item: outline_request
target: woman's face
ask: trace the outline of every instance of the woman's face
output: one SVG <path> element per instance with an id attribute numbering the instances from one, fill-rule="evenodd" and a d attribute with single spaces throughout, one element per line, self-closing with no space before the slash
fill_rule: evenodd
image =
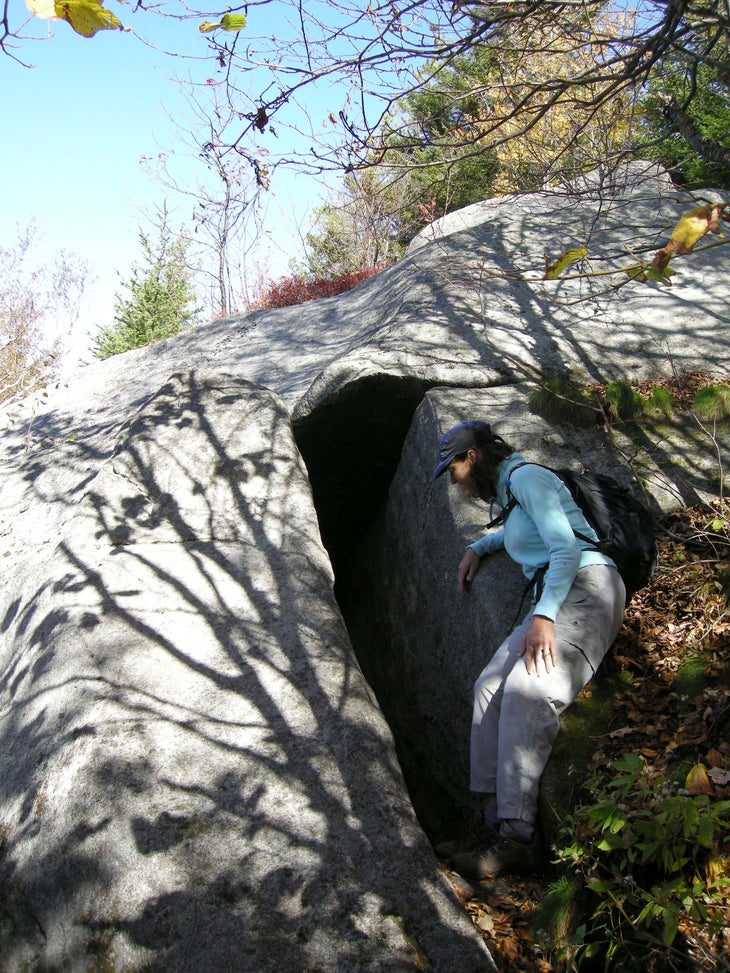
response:
<path id="1" fill-rule="evenodd" d="M 471 474 L 476 455 L 474 451 L 470 449 L 463 457 L 452 460 L 447 469 L 450 475 L 451 483 L 460 486 L 468 497 L 479 497 L 477 485 Z"/>

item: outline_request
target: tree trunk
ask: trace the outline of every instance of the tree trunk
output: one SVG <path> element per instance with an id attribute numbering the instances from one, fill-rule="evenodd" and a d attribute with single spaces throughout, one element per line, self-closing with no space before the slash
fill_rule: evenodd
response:
<path id="1" fill-rule="evenodd" d="M 678 107 L 673 100 L 668 100 L 663 112 L 671 124 L 687 143 L 691 149 L 706 161 L 730 168 L 730 150 L 721 144 L 704 138 L 684 110 Z"/>

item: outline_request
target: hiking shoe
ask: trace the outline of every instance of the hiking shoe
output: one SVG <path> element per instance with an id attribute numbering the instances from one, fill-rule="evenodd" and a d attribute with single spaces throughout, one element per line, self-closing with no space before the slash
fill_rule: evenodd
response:
<path id="1" fill-rule="evenodd" d="M 495 843 L 478 845 L 471 850 L 454 854 L 449 861 L 449 866 L 465 878 L 480 880 L 498 877 L 501 873 L 530 872 L 539 870 L 542 864 L 542 853 L 541 844 L 537 831 L 531 841 L 526 843 L 512 837 L 500 836 Z"/>
<path id="2" fill-rule="evenodd" d="M 434 846 L 434 852 L 440 860 L 447 861 L 454 855 L 461 852 L 468 852 L 479 846 L 491 846 L 499 840 L 499 833 L 497 829 L 486 824 L 482 824 L 466 835 L 459 838 L 441 842 Z"/>

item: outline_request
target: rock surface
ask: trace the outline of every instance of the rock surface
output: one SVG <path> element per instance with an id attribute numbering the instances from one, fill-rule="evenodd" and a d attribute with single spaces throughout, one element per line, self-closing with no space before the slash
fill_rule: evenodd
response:
<path id="1" fill-rule="evenodd" d="M 470 683 L 518 609 L 522 578 L 506 559 L 496 558 L 481 571 L 469 596 L 456 598 L 454 572 L 461 548 L 484 524 L 484 510 L 429 482 L 439 435 L 450 422 L 479 413 L 539 462 L 614 463 L 597 437 L 548 425 L 526 408 L 530 380 L 554 372 L 594 381 L 664 375 L 696 369 L 727 375 L 729 249 L 717 246 L 678 261 L 673 287 L 632 284 L 610 293 L 603 278 L 540 282 L 544 261 L 577 244 L 587 246 L 595 268 L 660 247 L 691 200 L 654 172 L 632 168 L 624 185 L 588 185 L 580 198 L 545 194 L 488 201 L 436 222 L 418 237 L 404 260 L 347 294 L 308 305 L 230 318 L 84 369 L 45 399 L 27 400 L 10 410 L 0 444 L 0 733 L 3 745 L 0 772 L 0 967 L 4 970 L 407 970 L 490 970 L 493 962 L 439 871 L 428 844 L 457 812 L 463 791 Z M 715 460 L 704 436 L 675 425 L 648 431 L 631 453 L 658 507 L 712 494 Z"/>
<path id="2" fill-rule="evenodd" d="M 2 716 L 2 884 L 0 969 L 13 970 L 298 970 L 449 969 L 492 969 L 491 960 L 439 871 L 403 786 L 390 732 L 356 662 L 332 591 L 332 567 L 320 540 L 307 477 L 283 405 L 272 393 L 220 372 L 175 374 L 134 416 L 56 535 L 53 555 L 35 564 L 5 603 Z"/>

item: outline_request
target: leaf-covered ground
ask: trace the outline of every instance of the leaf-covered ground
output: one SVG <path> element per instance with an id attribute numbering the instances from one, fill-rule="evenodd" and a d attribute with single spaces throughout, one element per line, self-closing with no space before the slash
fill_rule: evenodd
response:
<path id="1" fill-rule="evenodd" d="M 620 634 L 603 666 L 620 677 L 623 688 L 615 698 L 611 727 L 596 742 L 592 770 L 608 775 L 612 764 L 628 751 L 640 755 L 657 782 L 674 777 L 683 763 L 692 770 L 691 793 L 707 793 L 712 801 L 730 800 L 730 536 L 728 507 L 718 503 L 716 509 L 686 509 L 664 519 L 659 537 L 660 569 L 648 587 L 633 597 Z M 556 872 L 549 863 L 543 875 L 525 880 L 508 877 L 472 884 L 445 870 L 502 972 L 573 970 L 572 960 L 561 958 L 540 929 L 540 905 Z M 711 936 L 701 923 L 684 922 L 680 929 L 683 948 L 655 968 L 669 970 L 730 971 L 730 885 L 720 905 L 725 921 L 725 931 Z M 720 851 L 730 874 L 730 834 Z M 646 964 L 636 968 L 648 973 Z"/>

